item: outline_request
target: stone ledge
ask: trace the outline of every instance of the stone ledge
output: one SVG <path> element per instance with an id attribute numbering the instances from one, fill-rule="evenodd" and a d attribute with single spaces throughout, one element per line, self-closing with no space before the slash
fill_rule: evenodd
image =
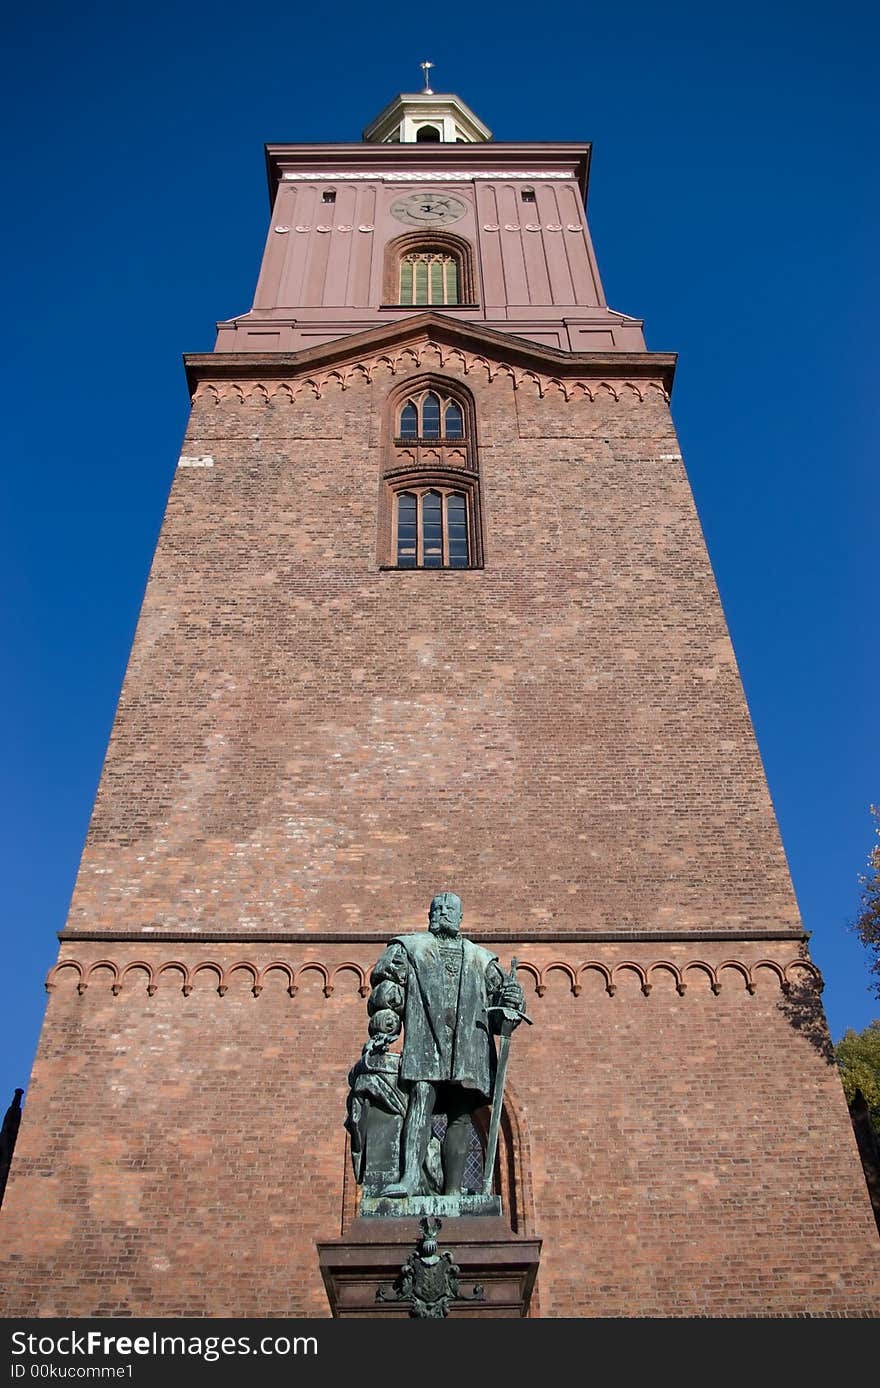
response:
<path id="1" fill-rule="evenodd" d="M 501 1196 L 476 1194 L 456 1195 L 423 1195 L 398 1198 L 383 1196 L 363 1196 L 360 1205 L 360 1216 L 365 1219 L 418 1219 L 423 1216 L 435 1216 L 444 1220 L 465 1217 L 501 1217 Z M 377 1235 L 381 1235 L 381 1231 L 377 1229 Z"/>

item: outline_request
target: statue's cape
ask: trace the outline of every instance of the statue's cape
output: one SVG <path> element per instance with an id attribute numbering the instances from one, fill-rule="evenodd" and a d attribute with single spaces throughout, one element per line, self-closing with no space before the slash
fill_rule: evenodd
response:
<path id="1" fill-rule="evenodd" d="M 405 1080 L 452 1081 L 479 1092 L 487 1098 L 491 1096 L 495 1065 L 495 1054 L 489 1026 L 486 971 L 498 956 L 462 936 L 462 960 L 457 1006 L 452 1027 L 448 1025 L 441 955 L 438 940 L 429 931 L 417 934 L 396 936 L 392 942 L 400 945 L 406 953 L 408 963 L 401 1076 Z"/>

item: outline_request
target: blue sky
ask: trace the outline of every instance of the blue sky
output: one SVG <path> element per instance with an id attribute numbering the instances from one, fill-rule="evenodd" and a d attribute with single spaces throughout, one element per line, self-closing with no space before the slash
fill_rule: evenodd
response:
<path id="1" fill-rule="evenodd" d="M 3 771 L 0 1110 L 16 1084 L 26 1086 L 44 1006 L 43 979 L 57 952 L 126 661 L 188 409 L 180 353 L 212 348 L 215 322 L 250 307 L 268 216 L 262 143 L 353 139 L 397 92 L 420 87 L 419 60 L 433 59 L 435 89 L 456 91 L 502 139 L 584 139 L 595 144 L 588 214 L 610 305 L 646 319 L 649 347 L 681 354 L 672 407 L 742 674 L 813 955 L 826 977 L 826 1004 L 834 1038 L 879 1016 L 863 949 L 848 929 L 873 836 L 869 805 L 878 800 L 876 566 L 877 69 L 879 14 L 873 5 L 753 4 L 714 14 L 698 3 L 590 7 L 557 3 L 468 12 L 466 22 L 442 23 L 439 11 L 400 5 L 245 9 L 225 3 L 158 4 L 146 8 L 44 6 L 7 17 L 5 287 L 6 357 L 2 494 Z"/>

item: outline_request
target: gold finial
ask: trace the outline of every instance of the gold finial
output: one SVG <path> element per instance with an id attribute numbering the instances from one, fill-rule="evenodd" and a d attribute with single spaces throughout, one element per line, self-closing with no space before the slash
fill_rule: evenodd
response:
<path id="1" fill-rule="evenodd" d="M 419 64 L 423 72 L 424 78 L 424 94 L 434 94 L 429 84 L 429 71 L 433 68 L 434 64 L 428 61 L 425 61 Z"/>

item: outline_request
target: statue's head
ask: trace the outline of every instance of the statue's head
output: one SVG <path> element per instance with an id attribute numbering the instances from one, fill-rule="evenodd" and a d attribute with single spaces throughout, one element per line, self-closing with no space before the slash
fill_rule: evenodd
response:
<path id="1" fill-rule="evenodd" d="M 432 933 L 440 935 L 453 936 L 458 935 L 463 913 L 462 903 L 458 896 L 450 892 L 443 892 L 434 896 L 429 909 L 429 928 Z"/>

